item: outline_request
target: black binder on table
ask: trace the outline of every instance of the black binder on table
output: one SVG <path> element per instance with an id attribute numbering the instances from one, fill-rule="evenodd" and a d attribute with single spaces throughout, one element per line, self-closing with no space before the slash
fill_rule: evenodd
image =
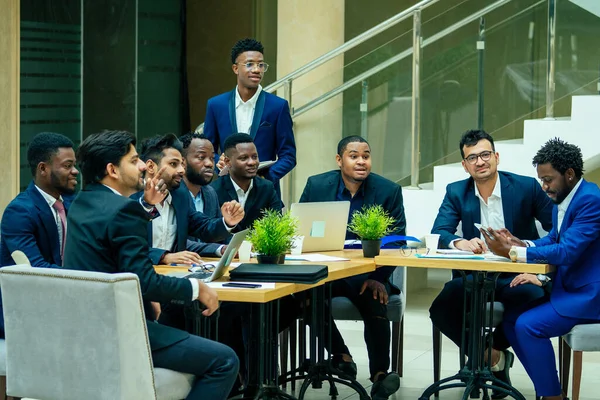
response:
<path id="1" fill-rule="evenodd" d="M 230 271 L 229 276 L 232 281 L 272 282 L 282 282 L 291 283 L 312 284 L 316 283 L 328 277 L 328 267 L 325 265 L 315 265 L 297 264 L 293 265 L 279 264 L 255 264 L 245 263 Z"/>

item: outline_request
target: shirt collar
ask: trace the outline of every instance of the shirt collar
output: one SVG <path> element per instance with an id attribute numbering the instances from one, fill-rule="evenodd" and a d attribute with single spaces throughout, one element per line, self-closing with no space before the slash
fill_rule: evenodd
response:
<path id="1" fill-rule="evenodd" d="M 256 105 L 257 100 L 262 90 L 262 86 L 260 84 L 255 94 L 246 102 L 243 101 L 239 93 L 237 85 L 235 89 L 236 97 L 236 109 L 243 105 L 247 105 L 254 109 Z"/>
<path id="2" fill-rule="evenodd" d="M 242 193 L 248 194 L 251 190 L 253 187 L 253 178 L 251 181 L 248 189 L 245 193 L 243 190 L 240 186 L 238 186 L 236 182 L 229 176 L 230 179 L 234 187 L 234 191 L 235 190 L 237 194 L 237 192 L 242 191 Z"/>
<path id="3" fill-rule="evenodd" d="M 496 197 L 500 199 L 502 198 L 501 193 L 501 188 L 500 177 L 498 173 L 497 172 L 497 177 L 495 185 L 492 193 L 490 197 Z M 481 196 L 476 183 L 475 182 L 474 188 L 475 186 L 475 193 L 476 197 L 482 200 L 483 199 Z"/>
<path id="4" fill-rule="evenodd" d="M 51 208 L 52 208 L 57 199 L 52 196 L 44 191 L 36 185 L 35 186 L 38 191 L 39 191 L 42 196 L 46 201 Z M 59 196 L 59 199 L 62 203 L 63 199 L 62 196 Z"/>
<path id="5" fill-rule="evenodd" d="M 347 189 L 344 182 L 342 177 L 342 173 L 340 171 L 339 177 L 338 192 L 338 197 L 342 195 L 345 189 L 346 191 Z M 364 197 L 364 192 L 366 184 L 368 177 L 361 183 L 361 184 L 356 194 L 359 194 Z M 350 192 L 348 191 L 349 195 L 351 196 Z"/>
<path id="6" fill-rule="evenodd" d="M 561 211 L 566 212 L 575 194 L 579 188 L 584 178 L 580 178 L 579 181 L 569 194 L 561 203 L 557 205 L 558 210 Z"/>
<path id="7" fill-rule="evenodd" d="M 120 196 L 122 196 L 122 194 L 115 189 L 107 185 L 104 184 L 102 185 L 108 188 L 114 193 Z"/>

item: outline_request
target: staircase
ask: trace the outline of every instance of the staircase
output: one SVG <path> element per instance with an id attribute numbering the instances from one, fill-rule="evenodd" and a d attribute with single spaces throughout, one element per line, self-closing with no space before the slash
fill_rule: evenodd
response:
<path id="1" fill-rule="evenodd" d="M 556 137 L 578 146 L 582 149 L 585 171 L 591 171 L 600 167 L 600 96 L 573 96 L 572 101 L 572 108 L 571 117 L 548 120 L 544 119 L 529 120 L 525 121 L 524 138 L 510 141 L 500 141 L 495 143 L 496 149 L 500 156 L 499 169 L 506 171 L 537 178 L 536 171 L 531 162 L 535 154 L 547 140 Z M 407 219 L 407 231 L 411 236 L 421 237 L 430 231 L 444 196 L 446 187 L 449 183 L 468 178 L 467 174 L 460 163 L 455 163 L 434 167 L 434 182 L 420 185 L 421 190 L 413 190 L 407 188 L 403 191 L 405 212 Z"/>

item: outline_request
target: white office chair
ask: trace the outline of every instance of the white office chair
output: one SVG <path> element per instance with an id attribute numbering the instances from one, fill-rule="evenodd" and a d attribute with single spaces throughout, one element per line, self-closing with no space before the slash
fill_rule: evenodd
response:
<path id="1" fill-rule="evenodd" d="M 59 269 L 32 268 L 25 266 L 11 266 L 0 269 L 0 282 L 4 307 L 7 369 L 11 372 L 7 377 L 7 395 L 40 399 L 87 400 L 122 399 L 135 400 L 157 399 L 162 400 L 182 400 L 188 395 L 195 376 L 153 367 L 138 278 L 133 274 L 109 274 Z"/>

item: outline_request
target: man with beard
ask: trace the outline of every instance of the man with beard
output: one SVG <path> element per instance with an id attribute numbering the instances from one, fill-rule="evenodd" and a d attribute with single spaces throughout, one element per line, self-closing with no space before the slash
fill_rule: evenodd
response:
<path id="1" fill-rule="evenodd" d="M 155 205 L 145 204 L 142 191 L 133 196 L 153 215 L 152 223 L 148 226 L 151 243 L 150 257 L 154 264 L 196 264 L 202 262 L 200 257 L 196 252 L 186 251 L 188 236 L 198 237 L 206 242 L 216 242 L 228 238 L 230 232 L 240 221 L 244 214 L 238 203 L 234 201 L 223 204 L 221 208 L 222 218 L 209 218 L 202 213 L 195 211 L 194 205 L 187 189 L 181 185 L 185 171 L 183 163 L 181 142 L 172 133 L 164 136 L 157 136 L 146 140 L 142 143 L 141 158 L 146 164 L 146 179 L 163 178 L 169 192 L 164 200 Z M 234 218 L 230 213 L 225 211 L 234 208 L 238 213 Z M 162 176 L 158 176 L 158 172 L 164 169 Z"/>
<path id="2" fill-rule="evenodd" d="M 405 219 L 401 187 L 395 183 L 371 172 L 371 150 L 367 141 L 359 136 L 350 136 L 342 139 L 338 144 L 336 159 L 339 169 L 310 177 L 299 202 L 350 201 L 349 223 L 354 212 L 360 210 L 363 206 L 380 205 L 396 220 L 391 229 L 393 235 L 405 235 Z M 396 372 L 387 372 L 390 365 L 390 322 L 387 317 L 387 309 L 388 293 L 399 294 L 400 290 L 389 281 L 395 267 L 382 267 L 373 272 L 333 282 L 332 297 L 348 297 L 360 312 L 365 326 L 364 336 L 369 357 L 370 378 L 373 383 L 371 398 L 379 400 L 386 399 L 398 390 L 400 383 L 400 378 Z M 356 379 L 357 369 L 338 329 L 334 324 L 332 328 L 331 349 L 333 367 L 342 373 Z M 357 239 L 356 235 L 347 230 L 346 239 Z"/>
<path id="3" fill-rule="evenodd" d="M 57 133 L 44 132 L 35 136 L 28 147 L 27 158 L 33 178 L 27 189 L 10 202 L 3 213 L 0 230 L 0 258 L 2 266 L 13 265 L 12 252 L 19 250 L 25 254 L 33 267 L 60 268 L 63 262 L 63 254 L 67 228 L 66 213 L 73 198 L 79 172 L 75 166 L 75 155 L 72 141 L 65 136 Z M 0 299 L 0 335 L 4 338 L 3 323 Z"/>
<path id="4" fill-rule="evenodd" d="M 233 351 L 226 346 L 153 321 L 154 314 L 149 302 L 178 302 L 185 305 L 197 300 L 207 307 L 202 314 L 209 317 L 219 306 L 216 292 L 198 279 L 176 278 L 157 274 L 148 256 L 149 250 L 147 236 L 148 214 L 137 202 L 127 197 L 144 188 L 143 200 L 149 204 L 157 204 L 165 198 L 166 190 L 160 179 L 148 179 L 143 183 L 142 174 L 147 166 L 139 159 L 135 146 L 135 137 L 128 132 L 116 131 L 105 132 L 91 135 L 83 141 L 78 151 L 78 158 L 84 181 L 84 189 L 73 202 L 69 216 L 69 227 L 64 264 L 66 268 L 107 273 L 133 273 L 138 276 L 145 310 L 147 330 L 153 366 L 196 375 L 186 400 L 214 399 L 225 400 L 237 376 L 239 362 Z M 231 223 L 237 223 L 239 206 L 225 210 L 224 214 Z M 109 335 L 106 341 L 115 341 Z"/>
<path id="5" fill-rule="evenodd" d="M 211 218 L 218 218 L 222 217 L 219 206 L 218 198 L 214 189 L 209 185 L 214 175 L 214 149 L 212 144 L 204 135 L 196 133 L 188 133 L 179 138 L 182 144 L 182 153 L 185 164 L 185 173 L 182 184 L 188 189 L 194 204 L 195 210 L 202 213 Z M 206 257 L 220 257 L 226 249 L 226 245 L 218 243 L 205 243 L 196 238 L 190 237 L 187 244 L 187 250 L 194 252 Z"/>
<path id="6" fill-rule="evenodd" d="M 597 185 L 583 179 L 583 162 L 581 149 L 558 139 L 552 139 L 543 145 L 532 160 L 543 189 L 555 205 L 552 216 L 553 228 L 546 237 L 533 241 L 530 245 L 512 235 L 508 230 L 502 231 L 491 229 L 481 230 L 488 246 L 495 254 L 511 258 L 512 262 L 545 263 L 555 265 L 557 270 L 553 273 L 551 289 L 548 283 L 551 279 L 545 275 L 519 274 L 511 283 L 511 287 L 537 287 L 546 289 L 544 297 L 504 314 L 503 324 L 506 335 L 534 385 L 537 396 L 542 396 L 542 400 L 563 400 L 556 364 L 556 359 L 550 338 L 564 336 L 576 325 L 600 322 L 600 241 L 600 191 Z"/>

